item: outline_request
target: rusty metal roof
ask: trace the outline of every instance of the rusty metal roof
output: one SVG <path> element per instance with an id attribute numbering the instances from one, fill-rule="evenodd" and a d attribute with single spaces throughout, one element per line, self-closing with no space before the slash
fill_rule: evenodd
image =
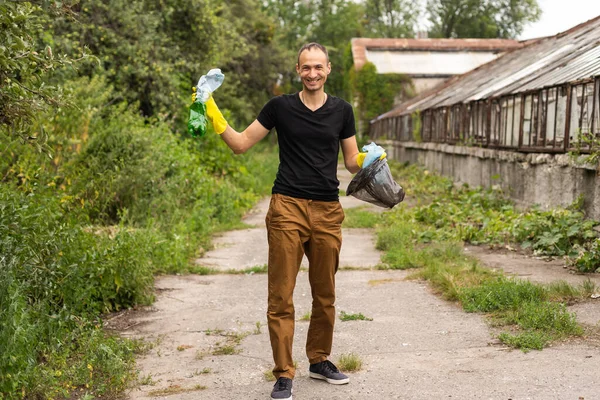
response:
<path id="1" fill-rule="evenodd" d="M 502 56 L 467 73 L 450 79 L 443 84 L 408 101 L 375 119 L 397 116 L 422 110 L 481 100 L 564 84 L 600 75 L 600 16 L 557 35 L 537 40 L 524 47 L 510 51 Z"/>
<path id="2" fill-rule="evenodd" d="M 354 64 L 355 68 L 360 69 L 367 61 L 367 50 L 417 51 L 482 51 L 499 52 L 522 47 L 524 44 L 516 40 L 506 39 L 424 39 L 402 38 L 352 38 L 351 43 Z"/>

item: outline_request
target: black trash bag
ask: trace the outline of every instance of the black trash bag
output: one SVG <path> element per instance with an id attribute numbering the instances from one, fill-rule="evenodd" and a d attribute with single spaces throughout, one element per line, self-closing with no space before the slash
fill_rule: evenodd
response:
<path id="1" fill-rule="evenodd" d="M 394 181 L 386 159 L 382 160 L 378 159 L 365 168 L 361 169 L 354 177 L 349 185 L 346 194 L 381 207 L 392 208 L 399 203 L 403 201 L 405 194 L 403 188 Z"/>

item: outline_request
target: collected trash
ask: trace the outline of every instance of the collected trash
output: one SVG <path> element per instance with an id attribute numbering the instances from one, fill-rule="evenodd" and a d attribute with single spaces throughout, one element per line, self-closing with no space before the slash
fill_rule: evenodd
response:
<path id="1" fill-rule="evenodd" d="M 404 199 L 405 193 L 402 187 L 394 181 L 386 159 L 380 159 L 376 158 L 371 164 L 361 169 L 354 177 L 350 183 L 346 192 L 347 194 L 359 199 L 376 205 L 381 207 L 392 208 Z"/>
<path id="2" fill-rule="evenodd" d="M 209 99 L 211 94 L 218 88 L 220 87 L 224 80 L 224 75 L 219 68 L 215 69 L 212 69 L 205 75 L 200 78 L 196 87 L 196 92 L 193 103 L 190 106 L 190 114 L 188 120 L 188 132 L 195 137 L 202 137 L 206 132 L 207 123 L 206 112 L 206 107 L 204 103 Z"/>
<path id="3" fill-rule="evenodd" d="M 369 144 L 362 147 L 362 151 L 367 153 L 363 162 L 362 168 L 366 168 L 374 161 L 380 158 L 385 152 L 385 151 L 382 147 L 377 145 L 373 142 L 369 143 Z"/>

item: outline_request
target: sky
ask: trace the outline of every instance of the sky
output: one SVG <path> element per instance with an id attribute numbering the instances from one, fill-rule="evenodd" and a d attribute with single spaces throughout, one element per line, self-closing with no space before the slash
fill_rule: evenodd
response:
<path id="1" fill-rule="evenodd" d="M 537 22 L 529 24 L 525 27 L 523 33 L 517 38 L 522 40 L 545 36 L 554 35 L 569 29 L 581 23 L 600 15 L 600 0 L 537 0 L 542 10 L 541 18 Z"/>

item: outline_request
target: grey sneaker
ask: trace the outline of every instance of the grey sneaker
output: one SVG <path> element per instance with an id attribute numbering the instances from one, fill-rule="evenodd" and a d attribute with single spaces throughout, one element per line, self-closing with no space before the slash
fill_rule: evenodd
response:
<path id="1" fill-rule="evenodd" d="M 271 399 L 287 399 L 292 400 L 292 379 L 284 377 L 277 378 L 277 380 L 273 388 L 271 395 Z"/>
<path id="2" fill-rule="evenodd" d="M 349 378 L 345 374 L 341 373 L 333 363 L 328 360 L 318 363 L 309 365 L 309 377 L 316 379 L 324 380 L 331 384 L 341 385 L 349 383 Z"/>

